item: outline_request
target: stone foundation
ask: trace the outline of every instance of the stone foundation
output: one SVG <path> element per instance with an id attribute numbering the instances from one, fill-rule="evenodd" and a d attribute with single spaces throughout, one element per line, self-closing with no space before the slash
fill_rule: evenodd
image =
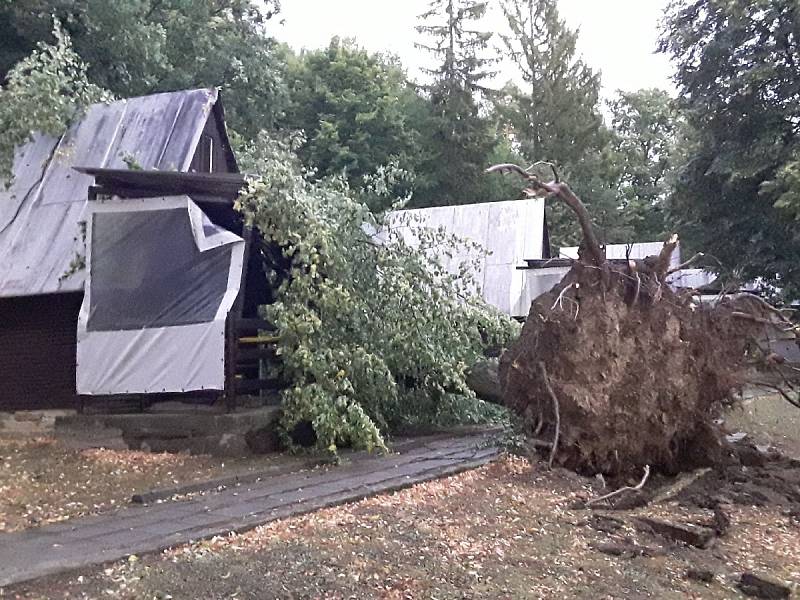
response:
<path id="1" fill-rule="evenodd" d="M 152 406 L 146 413 L 123 414 L 63 415 L 55 419 L 54 433 L 57 439 L 71 447 L 100 447 L 177 453 L 208 454 L 216 456 L 241 456 L 247 454 L 272 452 L 281 449 L 276 428 L 281 408 L 274 406 L 245 409 L 229 413 L 220 413 L 215 408 L 171 402 Z"/>

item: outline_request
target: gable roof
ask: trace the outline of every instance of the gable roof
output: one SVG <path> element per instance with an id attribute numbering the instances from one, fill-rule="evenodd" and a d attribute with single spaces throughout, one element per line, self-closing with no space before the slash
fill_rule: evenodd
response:
<path id="1" fill-rule="evenodd" d="M 60 138 L 39 135 L 16 152 L 13 183 L 7 191 L 0 186 L 0 297 L 10 297 L 79 291 L 83 289 L 84 275 L 82 270 L 67 276 L 71 262 L 84 252 L 80 226 L 88 199 L 88 188 L 93 184 L 93 176 L 73 171 L 74 166 L 109 168 L 127 168 L 126 160 L 133 160 L 145 170 L 188 171 L 205 125 L 219 97 L 215 88 L 165 93 L 94 105 Z"/>

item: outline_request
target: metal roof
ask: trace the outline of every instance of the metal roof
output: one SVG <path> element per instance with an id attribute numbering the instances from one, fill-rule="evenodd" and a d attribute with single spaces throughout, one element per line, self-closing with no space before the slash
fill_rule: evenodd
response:
<path id="1" fill-rule="evenodd" d="M 94 105 L 60 139 L 39 135 L 16 152 L 13 184 L 7 190 L 0 186 L 0 298 L 77 291 L 83 290 L 84 275 L 82 270 L 67 277 L 71 262 L 83 253 L 80 226 L 88 199 L 88 188 L 93 184 L 93 176 L 72 170 L 75 165 L 117 169 L 126 168 L 126 160 L 134 160 L 141 168 L 174 171 L 188 171 L 205 125 L 219 95 L 214 88 L 166 93 Z"/>
<path id="2" fill-rule="evenodd" d="M 543 256 L 546 233 L 544 203 L 542 198 L 531 199 L 494 202 L 396 211 L 389 216 L 389 221 L 408 243 L 415 245 L 417 236 L 414 229 L 423 228 L 435 229 L 442 228 L 449 233 L 481 245 L 482 252 L 458 252 L 452 256 L 447 256 L 447 250 L 443 250 L 439 257 L 446 268 L 452 273 L 458 272 L 463 262 L 480 287 L 480 293 L 487 302 L 507 314 L 514 316 L 526 316 L 531 303 L 524 305 L 524 274 L 515 268 L 526 258 Z"/>

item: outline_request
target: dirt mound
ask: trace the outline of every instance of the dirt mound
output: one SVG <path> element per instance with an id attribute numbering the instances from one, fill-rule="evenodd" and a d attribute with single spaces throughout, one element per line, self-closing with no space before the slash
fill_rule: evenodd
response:
<path id="1" fill-rule="evenodd" d="M 719 505 L 730 504 L 748 506 L 776 506 L 782 508 L 800 522 L 800 461 L 781 456 L 768 457 L 762 456 L 755 461 L 745 461 L 749 464 L 733 464 L 710 470 L 680 492 L 674 499 L 686 506 L 696 506 L 702 508 L 713 508 Z"/>

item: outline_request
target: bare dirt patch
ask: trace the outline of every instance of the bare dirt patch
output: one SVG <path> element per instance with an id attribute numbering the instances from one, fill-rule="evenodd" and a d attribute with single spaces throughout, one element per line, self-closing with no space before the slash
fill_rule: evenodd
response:
<path id="1" fill-rule="evenodd" d="M 50 437 L 31 440 L 0 440 L 0 532 L 8 532 L 84 515 L 108 511 L 128 503 L 133 493 L 212 479 L 218 477 L 293 464 L 298 459 L 276 455 L 231 459 L 175 454 L 100 449 L 76 450 L 65 448 Z"/>
<path id="2" fill-rule="evenodd" d="M 778 507 L 733 505 L 726 508 L 730 523 L 724 536 L 716 537 L 710 548 L 702 549 L 675 542 L 635 524 L 642 517 L 685 523 L 711 523 L 715 511 L 672 500 L 629 511 L 601 511 L 571 508 L 583 500 L 604 493 L 601 483 L 562 469 L 551 471 L 518 458 L 508 457 L 490 466 L 395 493 L 266 525 L 251 532 L 176 548 L 161 555 L 124 561 L 96 571 L 42 580 L 6 591 L 14 598 L 66 598 L 459 598 L 740 598 L 736 585 L 743 571 L 756 571 L 789 582 L 800 582 L 800 525 Z M 613 545 L 630 549 L 616 554 L 603 552 Z"/>

